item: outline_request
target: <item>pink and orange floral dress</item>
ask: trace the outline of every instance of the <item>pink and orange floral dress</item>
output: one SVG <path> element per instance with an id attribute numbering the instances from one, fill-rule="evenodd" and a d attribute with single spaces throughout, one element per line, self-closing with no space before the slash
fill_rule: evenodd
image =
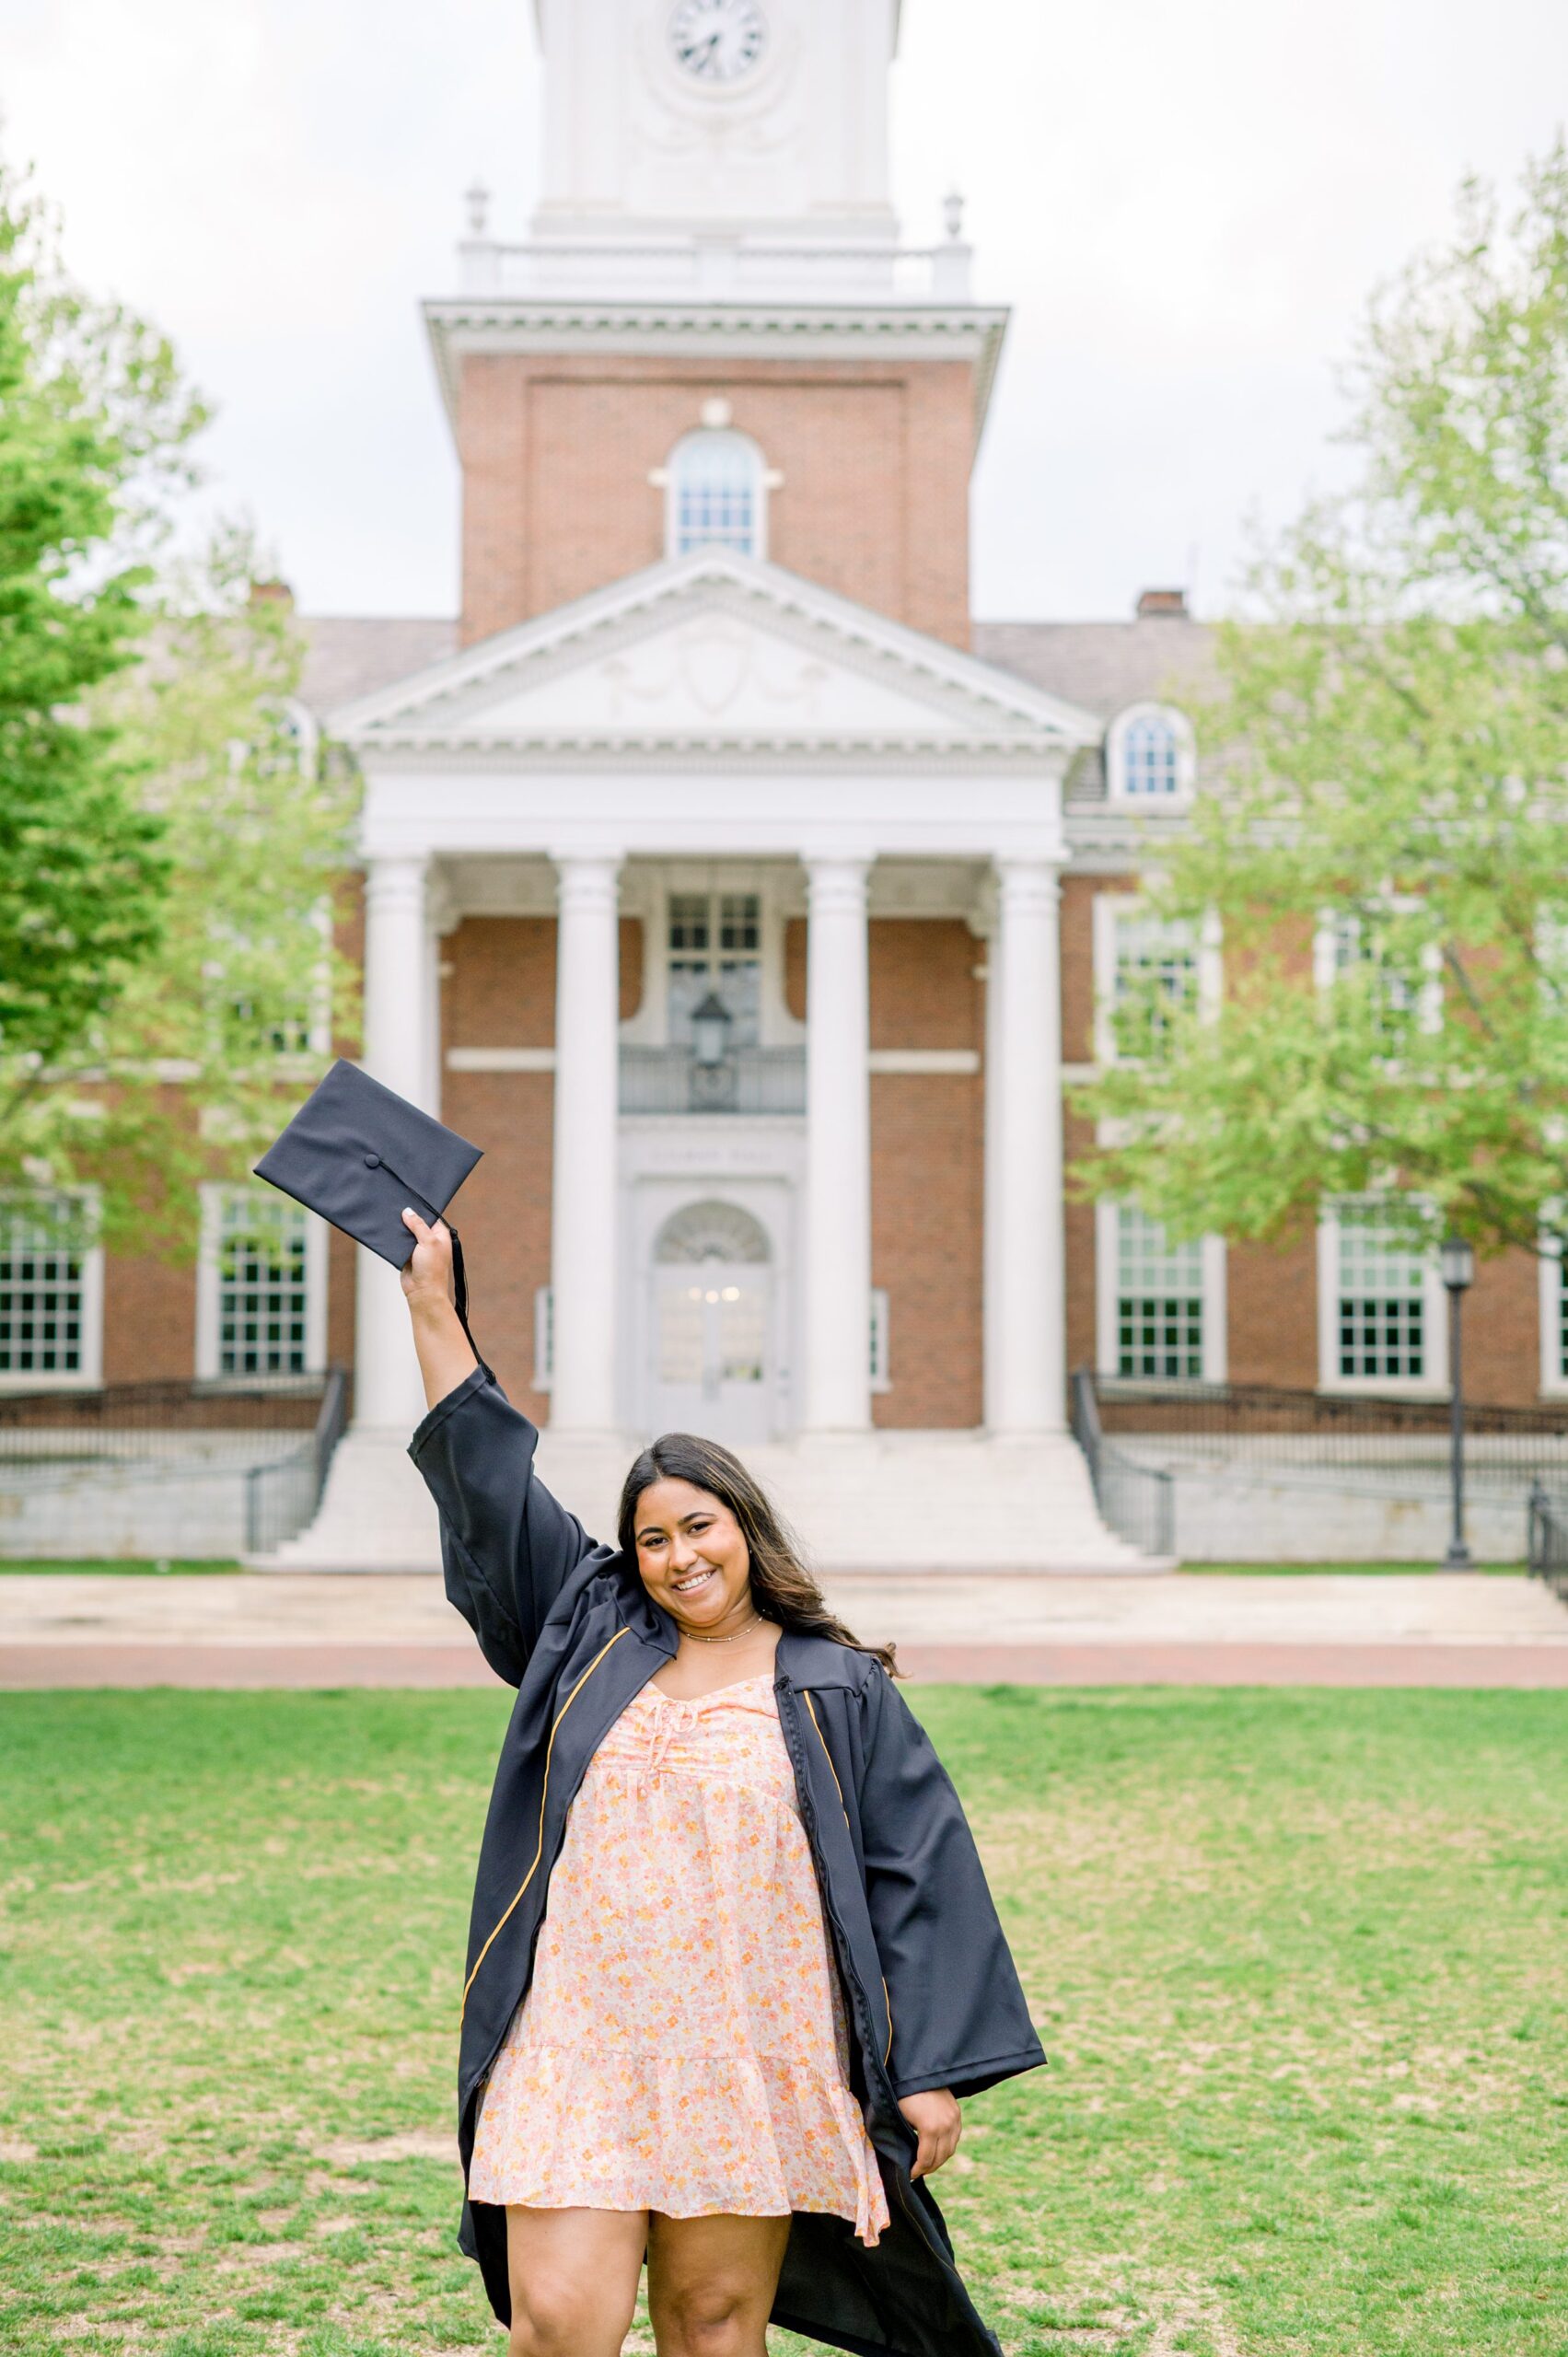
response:
<path id="1" fill-rule="evenodd" d="M 823 2212 L 851 2220 L 861 2242 L 875 2246 L 889 2218 L 880 2171 L 848 2079 L 847 2023 L 769 1672 L 686 1702 L 645 1686 L 599 1745 L 575 1800 L 553 1875 L 530 1988 L 513 2018 L 482 2101 L 470 2182 L 470 2198 L 481 2203 L 654 2211 L 674 2218 Z"/>

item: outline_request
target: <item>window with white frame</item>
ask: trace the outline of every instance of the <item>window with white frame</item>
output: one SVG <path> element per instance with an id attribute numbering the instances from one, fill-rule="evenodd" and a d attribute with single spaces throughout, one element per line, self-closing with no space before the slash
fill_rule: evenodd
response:
<path id="1" fill-rule="evenodd" d="M 534 1296 L 534 1364 L 533 1383 L 535 1390 L 547 1391 L 552 1387 L 553 1365 L 553 1289 L 547 1285 L 537 1288 Z"/>
<path id="2" fill-rule="evenodd" d="M 198 1377 L 212 1380 L 298 1376 L 319 1372 L 325 1361 L 326 1232 L 302 1206 L 256 1186 L 210 1186 L 203 1190 L 203 1234 L 198 1283 Z"/>
<path id="3" fill-rule="evenodd" d="M 1171 1238 L 1163 1224 L 1132 1204 L 1106 1201 L 1097 1207 L 1098 1361 L 1102 1376 L 1137 1381 L 1224 1381 L 1226 1366 L 1224 1239 L 1207 1236 L 1187 1241 Z"/>
<path id="4" fill-rule="evenodd" d="M 1349 975 L 1365 973 L 1371 993 L 1376 1034 L 1391 1054 L 1399 1051 L 1415 1031 L 1429 1035 L 1440 1029 L 1442 1019 L 1441 950 L 1434 943 L 1418 944 L 1413 958 L 1402 944 L 1397 950 L 1384 921 L 1411 912 L 1413 902 L 1389 900 L 1387 906 L 1369 912 L 1353 910 L 1326 910 L 1319 923 L 1315 956 L 1318 987 L 1330 987 Z"/>
<path id="5" fill-rule="evenodd" d="M 757 1045 L 761 1024 L 762 922 L 761 896 L 749 892 L 675 893 L 668 902 L 668 1038 L 672 1046 L 693 1045 L 692 1016 L 697 1006 L 714 991 L 731 1017 L 727 1041 L 732 1049 Z"/>
<path id="6" fill-rule="evenodd" d="M 1212 995 L 1212 978 L 1205 973 L 1205 954 L 1191 925 L 1172 917 L 1157 917 L 1138 901 L 1102 892 L 1094 904 L 1094 983 L 1098 1009 L 1098 1055 L 1106 1064 L 1159 1057 L 1177 1015 Z"/>
<path id="7" fill-rule="evenodd" d="M 1328 1207 L 1319 1229 L 1320 1373 L 1325 1385 L 1442 1387 L 1446 1379 L 1446 1342 L 1441 1309 L 1441 1279 L 1432 1255 L 1412 1246 L 1406 1233 L 1391 1225 L 1382 1198 L 1367 1196 L 1341 1199 Z"/>
<path id="8" fill-rule="evenodd" d="M 1540 1331 L 1540 1390 L 1546 1394 L 1568 1394 L 1568 1243 L 1562 1229 L 1562 1213 L 1554 1205 L 1544 1221 L 1538 1256 Z"/>
<path id="9" fill-rule="evenodd" d="M 0 1199 L 0 1385 L 20 1388 L 97 1383 L 101 1372 L 102 1253 L 95 1242 L 96 1202 L 87 1193 Z"/>
<path id="10" fill-rule="evenodd" d="M 1156 807 L 1187 800 L 1193 790 L 1196 765 L 1195 744 L 1190 722 L 1177 707 L 1144 702 L 1121 712 L 1112 724 L 1107 737 L 1107 781 L 1109 798 Z"/>
<path id="11" fill-rule="evenodd" d="M 667 553 L 677 558 L 706 547 L 725 548 L 745 556 L 762 557 L 766 552 L 766 500 L 768 478 L 758 446 L 746 435 L 726 427 L 702 427 L 683 436 L 672 451 L 667 470 Z"/>
<path id="12" fill-rule="evenodd" d="M 884 1392 L 891 1388 L 889 1313 L 889 1293 L 886 1288 L 877 1287 L 871 1293 L 869 1339 L 870 1357 L 869 1365 L 870 1387 L 875 1392 Z"/>

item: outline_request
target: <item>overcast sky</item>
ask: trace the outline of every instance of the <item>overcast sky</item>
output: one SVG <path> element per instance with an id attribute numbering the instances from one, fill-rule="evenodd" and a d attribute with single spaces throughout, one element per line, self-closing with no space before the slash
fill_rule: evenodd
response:
<path id="1" fill-rule="evenodd" d="M 1558 0 L 906 0 L 903 53 L 894 75 L 895 192 L 912 241 L 933 239 L 946 187 L 966 191 L 981 297 L 1015 307 L 1008 348 L 975 482 L 975 607 L 990 618 L 1121 617 L 1142 586 L 1192 583 L 1202 612 L 1225 603 L 1254 513 L 1277 521 L 1334 472 L 1335 370 L 1371 287 L 1449 222 L 1454 187 L 1469 168 L 1511 181 L 1527 153 L 1546 147 L 1568 103 L 1568 6 Z M 456 606 L 456 472 L 415 308 L 421 296 L 454 292 L 461 192 L 478 173 L 495 191 L 494 227 L 521 238 L 533 198 L 540 67 L 523 0 L 0 0 L 0 78 L 8 154 L 31 161 L 64 215 L 68 257 L 78 276 L 157 319 L 219 412 L 206 451 L 217 497 L 252 517 L 310 612 L 445 612 Z"/>

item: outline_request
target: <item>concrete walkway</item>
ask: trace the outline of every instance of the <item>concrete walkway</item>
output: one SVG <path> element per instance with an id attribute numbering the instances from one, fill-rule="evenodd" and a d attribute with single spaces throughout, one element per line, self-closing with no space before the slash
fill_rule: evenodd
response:
<path id="1" fill-rule="evenodd" d="M 1137 1683 L 1568 1687 L 1568 1610 L 1543 1585 L 1522 1577 L 1475 1574 L 1109 1575 L 854 1573 L 826 1577 L 830 1604 L 863 1638 L 898 1642 L 901 1666 L 914 1678 L 1072 1685 Z M 0 1689 L 70 1687 L 459 1687 L 494 1682 L 435 1577 L 422 1574 L 0 1575 Z"/>

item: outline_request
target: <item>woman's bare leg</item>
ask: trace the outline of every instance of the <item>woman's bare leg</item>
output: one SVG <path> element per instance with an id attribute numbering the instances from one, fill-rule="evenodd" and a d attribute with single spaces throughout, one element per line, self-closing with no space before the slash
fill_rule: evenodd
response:
<path id="1" fill-rule="evenodd" d="M 653 2212 L 649 2217 L 648 2248 L 649 2309 L 658 2357 L 766 2357 L 765 2331 L 790 2232 L 791 2217 L 743 2217 L 726 2215 L 676 2220 Z"/>
<path id="2" fill-rule="evenodd" d="M 509 2357 L 619 2357 L 633 2315 L 648 2228 L 647 2212 L 507 2206 L 507 2242 L 512 2315 Z"/>

